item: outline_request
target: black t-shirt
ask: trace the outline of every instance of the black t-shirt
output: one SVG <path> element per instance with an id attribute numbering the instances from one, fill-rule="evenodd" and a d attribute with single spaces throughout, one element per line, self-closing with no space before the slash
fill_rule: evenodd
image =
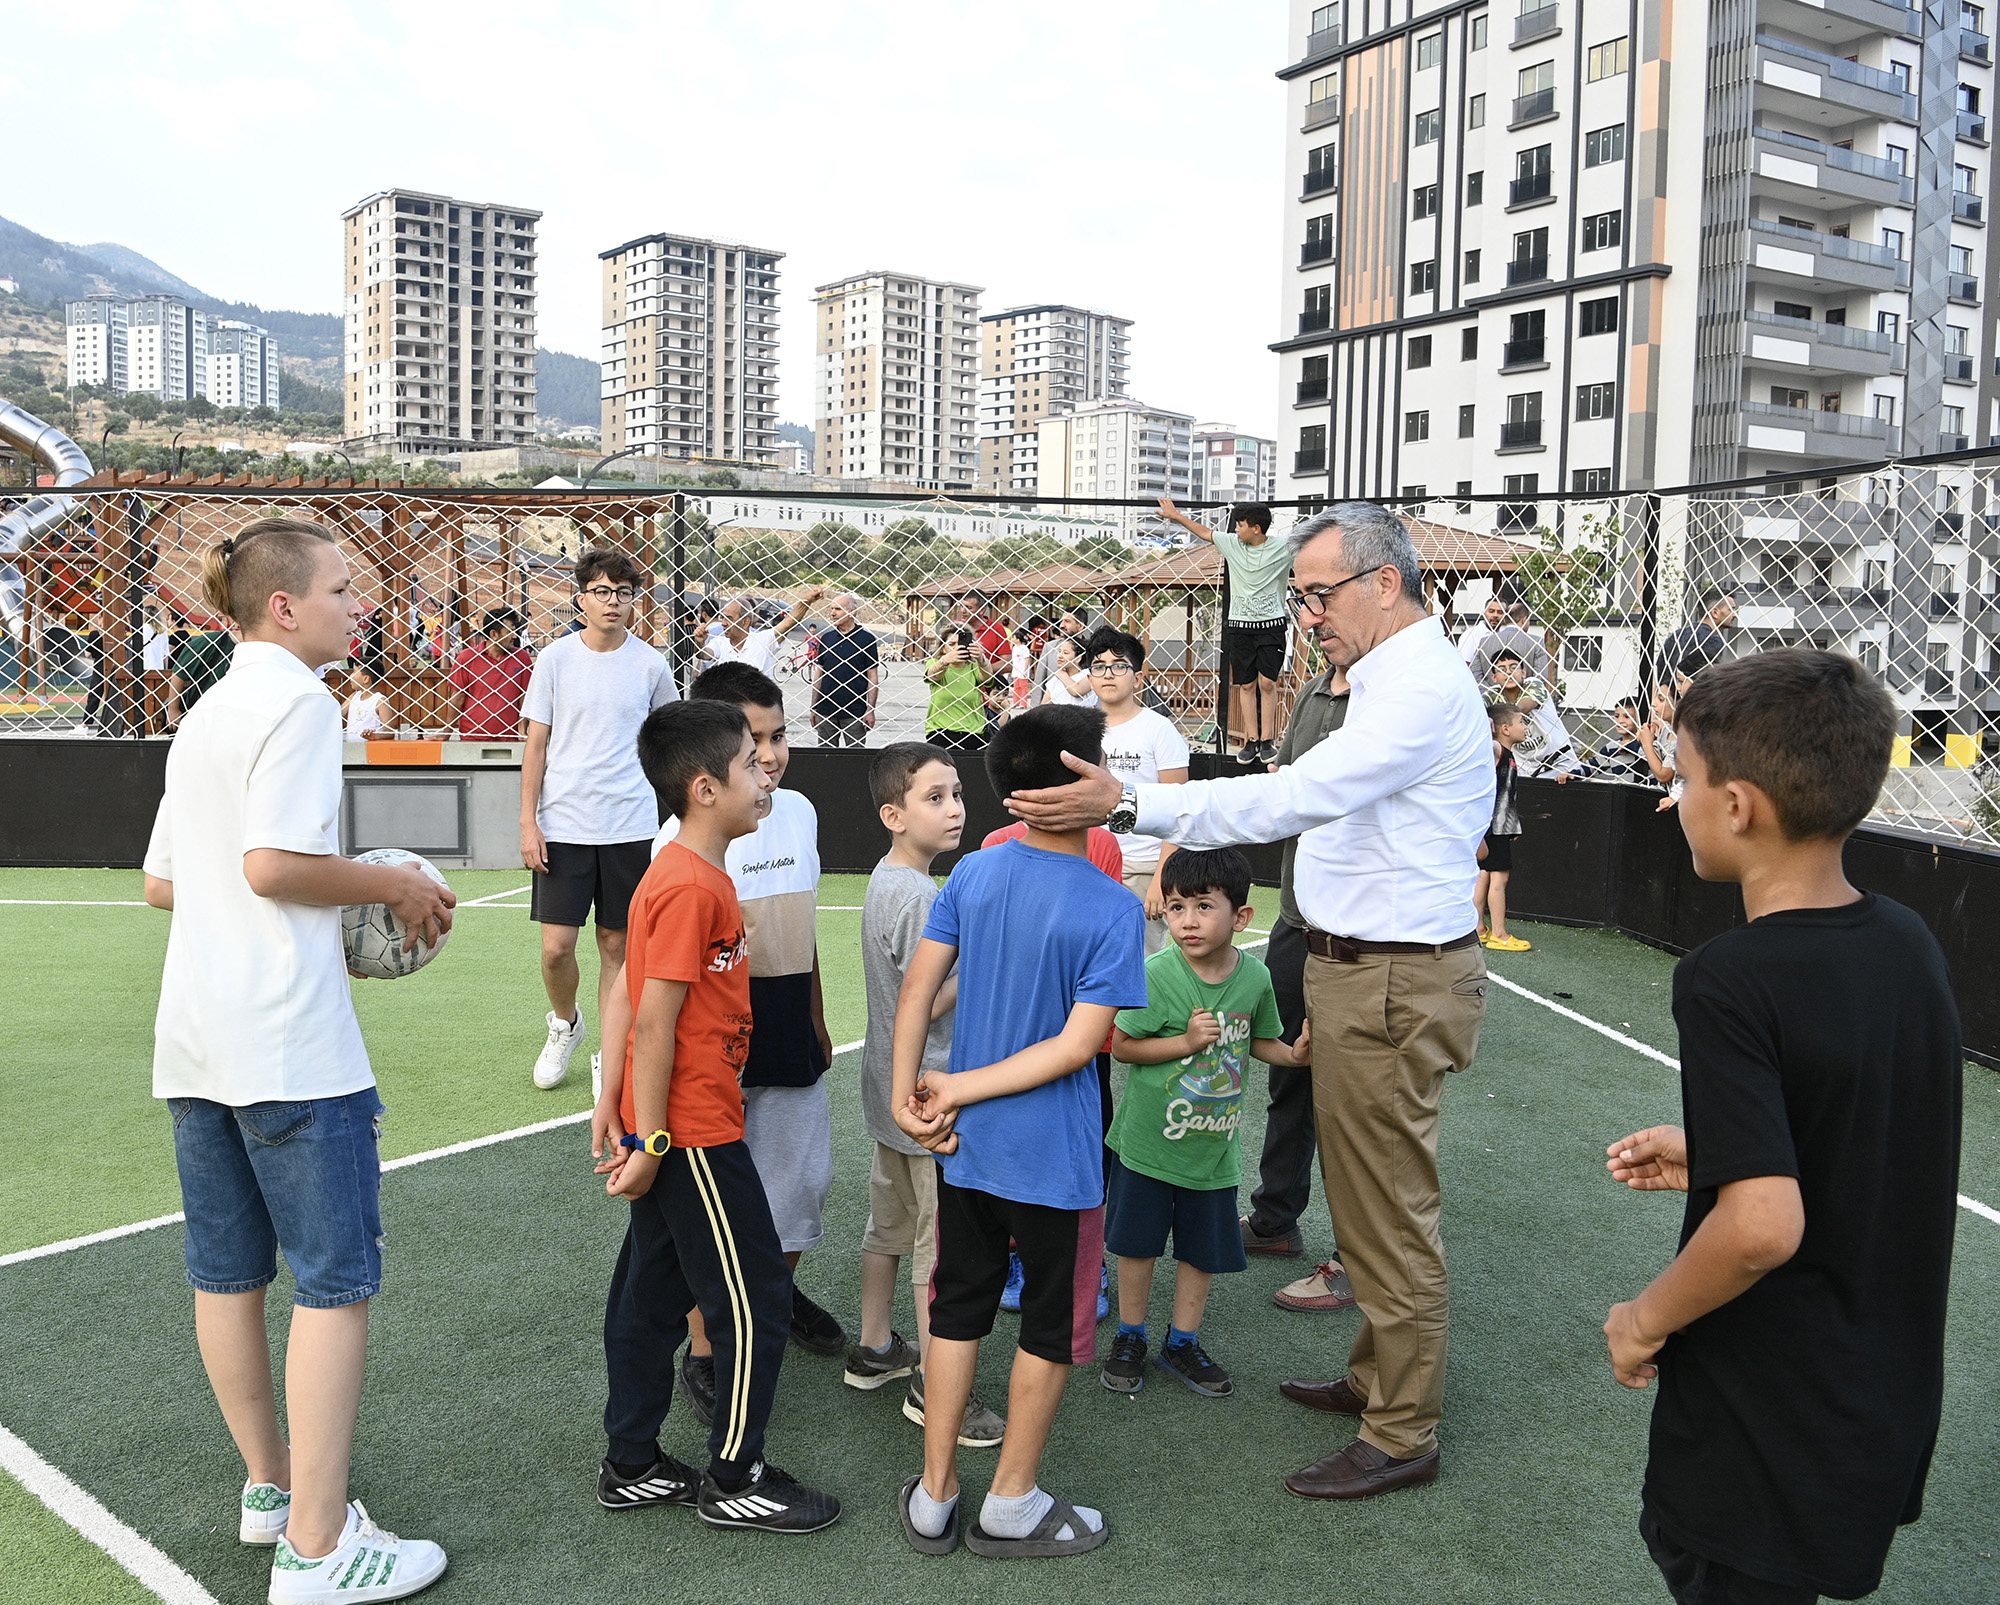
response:
<path id="1" fill-rule="evenodd" d="M 1797 1254 L 1741 1295 L 1673 1336 L 1662 1350 L 1644 1495 L 1664 1530 L 1687 1550 L 1768 1580 L 1850 1599 L 1876 1588 L 1896 1526 L 1917 1519 L 1941 1412 L 1946 1304 L 1955 1223 L 1962 1092 L 1960 1023 L 1940 946 L 1914 913 L 1872 893 L 1845 907 L 1781 911 L 1715 938 L 1680 961 L 1673 984 L 1691 1172 L 1683 1246 L 1715 1206 L 1721 1185 L 1771 1175 L 1798 1179 L 1805 1229 Z"/>
<path id="2" fill-rule="evenodd" d="M 828 628 L 819 635 L 817 657 L 820 672 L 814 710 L 823 715 L 858 718 L 867 712 L 867 674 L 878 667 L 879 655 L 876 636 L 858 624 L 850 633 Z"/>

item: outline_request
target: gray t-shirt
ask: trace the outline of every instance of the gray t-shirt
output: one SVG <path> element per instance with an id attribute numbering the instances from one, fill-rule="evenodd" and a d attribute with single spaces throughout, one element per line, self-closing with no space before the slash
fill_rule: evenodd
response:
<path id="1" fill-rule="evenodd" d="M 861 1084 L 865 1128 L 876 1141 L 906 1155 L 920 1156 L 928 1151 L 897 1127 L 890 1109 L 893 1084 L 893 1040 L 898 997 L 907 967 L 923 934 L 931 905 L 940 890 L 928 874 L 884 860 L 872 872 L 863 906 L 862 943 L 868 1019 L 862 1055 Z M 922 1065 L 924 1069 L 947 1069 L 953 1016 L 949 1012 L 930 1024 Z"/>
<path id="2" fill-rule="evenodd" d="M 548 841 L 580 845 L 651 841 L 660 824 L 658 801 L 639 764 L 635 737 L 651 710 L 679 698 L 672 674 L 661 652 L 632 635 L 613 652 L 593 652 L 578 631 L 549 643 L 535 662 L 522 710 L 525 719 L 550 726 L 546 766 L 536 821 Z"/>

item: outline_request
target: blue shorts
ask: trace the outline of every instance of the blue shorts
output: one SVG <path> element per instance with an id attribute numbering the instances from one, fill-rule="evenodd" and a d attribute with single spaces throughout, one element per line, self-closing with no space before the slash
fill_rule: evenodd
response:
<path id="1" fill-rule="evenodd" d="M 233 1107 L 202 1099 L 168 1098 L 186 1221 L 187 1279 L 197 1290 L 225 1294 L 253 1291 L 274 1281 L 279 1247 L 297 1284 L 294 1304 L 314 1308 L 335 1308 L 368 1300 L 380 1290 L 382 1231 L 379 1212 L 379 1116 L 385 1111 L 374 1087 L 340 1097 Z"/>
<path id="2" fill-rule="evenodd" d="M 1105 1249 L 1121 1258 L 1154 1259 L 1163 1254 L 1171 1233 L 1175 1258 L 1205 1272 L 1216 1274 L 1245 1270 L 1247 1263 L 1237 1211 L 1237 1188 L 1194 1189 L 1167 1183 L 1128 1168 L 1113 1154 L 1107 1154 L 1107 1209 Z"/>

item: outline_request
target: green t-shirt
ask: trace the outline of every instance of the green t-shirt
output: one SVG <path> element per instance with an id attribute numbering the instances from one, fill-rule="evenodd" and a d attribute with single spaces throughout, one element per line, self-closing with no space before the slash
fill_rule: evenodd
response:
<path id="1" fill-rule="evenodd" d="M 183 717 L 229 671 L 236 642 L 227 632 L 213 631 L 189 636 L 173 654 L 169 668 L 184 681 L 181 700 Z"/>
<path id="2" fill-rule="evenodd" d="M 1228 569 L 1230 588 L 1229 619 L 1232 623 L 1282 621 L 1286 615 L 1286 591 L 1291 565 L 1290 543 L 1273 533 L 1257 546 L 1245 543 L 1233 530 L 1217 529 L 1212 535 Z"/>
<path id="3" fill-rule="evenodd" d="M 1241 1176 L 1239 1129 L 1246 1067 L 1251 1060 L 1250 1041 L 1280 1037 L 1282 1027 L 1271 977 L 1263 962 L 1241 950 L 1232 975 L 1217 985 L 1203 982 L 1193 971 L 1179 946 L 1171 943 L 1146 961 L 1147 1001 L 1145 1008 L 1120 1010 L 1115 1024 L 1131 1037 L 1176 1036 L 1185 1030 L 1191 1014 L 1201 1008 L 1216 1014 L 1223 1030 L 1219 1040 L 1199 1054 L 1158 1065 L 1130 1067 L 1124 1098 L 1117 1109 L 1107 1141 L 1128 1168 L 1169 1184 L 1201 1190 L 1237 1187 Z"/>
<path id="4" fill-rule="evenodd" d="M 954 731 L 980 733 L 986 729 L 986 716 L 981 689 L 981 672 L 973 662 L 947 665 L 938 680 L 934 681 L 925 723 L 925 731 Z"/>

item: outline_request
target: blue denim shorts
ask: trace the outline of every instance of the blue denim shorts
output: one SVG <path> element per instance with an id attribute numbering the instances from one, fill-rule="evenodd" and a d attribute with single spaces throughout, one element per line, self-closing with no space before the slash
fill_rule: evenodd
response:
<path id="1" fill-rule="evenodd" d="M 340 1097 L 233 1107 L 201 1099 L 169 1098 L 186 1221 L 187 1279 L 197 1290 L 227 1294 L 253 1291 L 273 1282 L 280 1247 L 297 1285 L 295 1305 L 314 1308 L 340 1307 L 370 1299 L 380 1290 L 382 1234 L 379 1210 L 379 1120 L 385 1108 L 373 1087 Z"/>

